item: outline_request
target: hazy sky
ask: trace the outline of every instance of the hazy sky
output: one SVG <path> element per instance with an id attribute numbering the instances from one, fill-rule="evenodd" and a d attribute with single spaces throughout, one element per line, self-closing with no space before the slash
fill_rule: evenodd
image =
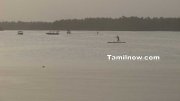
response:
<path id="1" fill-rule="evenodd" d="M 155 17 L 153 16 L 160 17 L 160 16 L 167 17 L 180 17 L 180 0 L 0 0 L 0 21 L 4 21 L 6 20 L 11 21 L 15 21 L 19 20 L 24 21 L 50 21 L 62 19 L 73 18 L 98 17 L 112 17 L 131 16 L 148 17 L 146 16 Z"/>

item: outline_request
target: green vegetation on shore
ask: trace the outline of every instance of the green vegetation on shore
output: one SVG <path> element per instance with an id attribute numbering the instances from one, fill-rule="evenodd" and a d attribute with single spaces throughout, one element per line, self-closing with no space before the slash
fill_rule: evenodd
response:
<path id="1" fill-rule="evenodd" d="M 167 18 L 159 17 L 161 18 L 153 17 L 155 18 L 145 17 L 146 18 L 140 17 L 123 17 L 125 16 L 118 18 L 94 18 L 76 19 L 67 19 L 59 20 L 52 22 L 24 22 L 20 21 L 16 22 L 0 22 L 0 27 L 5 30 L 69 30 L 67 29 L 74 30 L 91 30 L 118 31 L 180 31 L 180 18 Z"/>

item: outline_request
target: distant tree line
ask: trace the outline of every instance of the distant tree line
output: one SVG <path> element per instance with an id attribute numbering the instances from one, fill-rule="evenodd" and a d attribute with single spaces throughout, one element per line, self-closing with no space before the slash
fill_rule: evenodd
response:
<path id="1" fill-rule="evenodd" d="M 76 19 L 67 19 L 59 20 L 52 22 L 24 22 L 20 21 L 16 22 L 0 22 L 0 27 L 5 30 L 99 30 L 122 31 L 180 31 L 180 18 L 170 18 L 156 17 L 152 18 L 148 17 L 142 18 L 144 17 L 123 17 L 125 16 L 118 18 L 94 18 Z"/>

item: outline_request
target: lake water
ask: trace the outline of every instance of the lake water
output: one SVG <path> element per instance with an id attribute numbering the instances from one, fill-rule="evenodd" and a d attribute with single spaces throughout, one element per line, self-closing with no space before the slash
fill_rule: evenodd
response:
<path id="1" fill-rule="evenodd" d="M 144 31 L 140 32 L 116 31 L 100 31 L 98 36 L 95 31 L 72 31 L 72 35 L 66 35 L 66 32 L 62 31 L 60 35 L 46 35 L 46 31 L 24 31 L 24 35 L 17 35 L 17 31 L 1 31 L 0 34 L 0 101 L 180 101 L 180 36 L 180 32 L 165 32 L 157 31 L 153 32 Z M 158 61 L 109 61 L 107 55 L 107 54 L 116 55 L 138 55 L 159 56 L 162 58 Z M 124 44 L 109 44 L 106 42 L 116 40 L 115 36 L 119 35 L 121 40 L 128 42 Z M 45 65 L 45 69 L 41 67 Z"/>

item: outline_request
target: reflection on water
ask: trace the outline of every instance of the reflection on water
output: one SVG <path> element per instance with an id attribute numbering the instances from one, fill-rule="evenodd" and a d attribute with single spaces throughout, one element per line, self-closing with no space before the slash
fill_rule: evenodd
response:
<path id="1" fill-rule="evenodd" d="M 119 100 L 126 101 L 179 101 L 180 87 L 180 67 L 179 69 L 180 61 L 180 32 L 111 32 L 106 31 L 97 33 L 92 31 L 72 31 L 72 34 L 67 36 L 65 31 L 59 35 L 51 36 L 45 35 L 46 31 L 24 31 L 24 35 L 20 36 L 17 35 L 17 31 L 1 31 L 0 36 L 0 101 L 55 101 L 59 100 L 68 101 L 115 101 Z M 125 54 L 130 55 L 156 55 L 161 56 L 161 61 L 148 61 L 144 62 L 134 61 L 108 61 L 107 54 L 117 55 L 121 55 Z M 120 40 L 128 42 L 125 44 L 108 44 L 107 41 L 115 41 L 117 35 L 120 35 Z"/>

